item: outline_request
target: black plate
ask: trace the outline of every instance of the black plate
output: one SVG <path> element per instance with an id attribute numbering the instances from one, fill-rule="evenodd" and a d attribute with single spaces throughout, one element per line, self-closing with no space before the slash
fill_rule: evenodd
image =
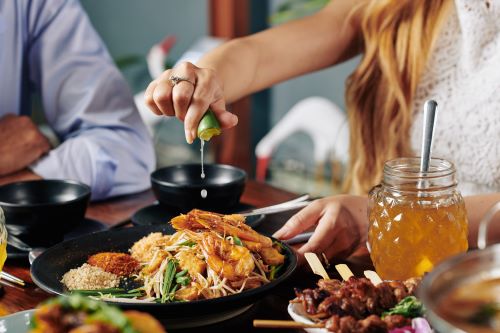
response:
<path id="1" fill-rule="evenodd" d="M 45 291 L 55 294 L 64 294 L 64 289 L 60 281 L 64 273 L 70 269 L 78 267 L 87 260 L 88 256 L 98 252 L 109 251 L 126 252 L 136 241 L 152 232 L 160 232 L 168 233 L 169 229 L 165 225 L 161 226 L 139 226 L 131 228 L 116 230 L 109 230 L 84 236 L 58 244 L 50 248 L 37 257 L 31 267 L 31 275 L 34 282 Z M 165 323 L 168 329 L 180 324 L 185 327 L 194 327 L 224 320 L 243 312 L 255 302 L 271 292 L 275 287 L 289 277 L 296 267 L 297 263 L 296 255 L 288 245 L 282 243 L 285 250 L 286 259 L 282 273 L 278 278 L 263 286 L 237 294 L 213 299 L 188 302 L 179 302 L 163 304 L 155 303 L 114 303 L 125 309 L 134 309 L 151 313 Z"/>
<path id="2" fill-rule="evenodd" d="M 68 240 L 84 235 L 100 231 L 106 230 L 108 227 L 101 222 L 94 220 L 85 218 L 83 221 L 78 224 L 75 228 L 64 235 L 64 240 Z M 7 248 L 7 258 L 10 259 L 28 258 L 29 252 L 16 248 L 12 246 L 8 245 Z"/>
<path id="3" fill-rule="evenodd" d="M 179 215 L 181 213 L 175 212 L 162 205 L 158 204 L 152 204 L 154 205 L 147 206 L 139 210 L 133 215 L 131 219 L 132 223 L 136 226 L 145 225 L 156 225 L 165 224 L 169 221 L 174 217 Z M 250 216 L 246 218 L 246 224 L 255 229 L 264 219 L 266 215 L 257 215 L 255 216 Z M 230 214 L 235 212 L 239 212 L 255 208 L 256 207 L 243 203 L 239 203 L 238 205 L 228 211 L 223 212 L 221 213 Z"/>

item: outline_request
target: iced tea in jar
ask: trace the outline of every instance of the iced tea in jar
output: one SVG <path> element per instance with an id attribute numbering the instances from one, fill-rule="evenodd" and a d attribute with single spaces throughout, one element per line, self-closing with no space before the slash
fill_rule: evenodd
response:
<path id="1" fill-rule="evenodd" d="M 463 199 L 457 188 L 455 169 L 452 163 L 442 159 L 433 158 L 430 163 L 428 172 L 419 172 L 420 158 L 399 158 L 386 162 L 382 183 L 371 190 L 369 197 L 369 221 L 368 242 L 371 258 L 378 273 L 382 278 L 400 280 L 423 275 L 444 259 L 467 250 L 468 244 L 467 238 L 468 234 L 467 217 Z"/>

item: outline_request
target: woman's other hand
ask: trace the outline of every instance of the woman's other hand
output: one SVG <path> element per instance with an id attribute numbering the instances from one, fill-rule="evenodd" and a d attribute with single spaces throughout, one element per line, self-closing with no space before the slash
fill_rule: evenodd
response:
<path id="1" fill-rule="evenodd" d="M 297 250 L 300 256 L 307 252 L 313 252 L 317 254 L 323 253 L 329 258 L 345 258 L 352 254 L 360 245 L 366 243 L 366 238 L 368 225 L 367 212 L 367 197 L 347 195 L 340 195 L 316 200 L 293 216 L 284 226 L 272 236 L 284 240 L 289 239 L 310 228 L 316 226 L 313 234 L 309 241 Z"/>
<path id="2" fill-rule="evenodd" d="M 147 88 L 145 94 L 145 101 L 148 106 L 155 114 L 159 115 L 174 116 L 184 122 L 185 134 L 187 143 L 191 143 L 197 138 L 197 127 L 202 117 L 209 107 L 211 108 L 223 129 L 230 128 L 236 125 L 238 121 L 237 116 L 227 111 L 221 82 L 213 69 L 205 68 L 200 68 L 189 62 L 185 62 L 176 66 L 173 69 L 167 70 L 157 79 L 151 82 Z M 173 77 L 181 78 L 178 82 L 174 83 Z"/>

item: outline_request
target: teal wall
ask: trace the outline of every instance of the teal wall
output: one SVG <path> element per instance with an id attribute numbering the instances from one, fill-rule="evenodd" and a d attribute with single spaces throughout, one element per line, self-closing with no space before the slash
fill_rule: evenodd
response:
<path id="1" fill-rule="evenodd" d="M 151 46 L 164 38 L 168 33 L 177 36 L 177 41 L 172 51 L 172 60 L 176 60 L 197 38 L 206 35 L 208 31 L 208 0 L 80 0 L 83 6 L 87 12 L 94 26 L 105 42 L 112 56 L 116 59 L 130 55 L 145 56 Z M 124 73 L 134 91 L 142 90 L 149 80 L 144 62 L 126 69 Z"/>
<path id="2" fill-rule="evenodd" d="M 331 100 L 345 111 L 345 102 L 344 98 L 345 90 L 345 81 L 352 72 L 360 60 L 356 58 L 347 62 L 319 72 L 306 75 L 278 85 L 272 89 L 272 124 L 274 124 L 295 104 L 299 101 L 307 97 L 314 96 L 321 96 Z"/>

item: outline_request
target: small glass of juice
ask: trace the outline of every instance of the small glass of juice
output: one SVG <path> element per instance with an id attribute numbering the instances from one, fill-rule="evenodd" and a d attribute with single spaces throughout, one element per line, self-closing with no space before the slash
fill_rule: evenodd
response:
<path id="1" fill-rule="evenodd" d="M 368 242 L 371 258 L 378 273 L 383 279 L 400 280 L 421 276 L 432 269 L 436 264 L 449 257 L 466 251 L 468 247 L 468 235 L 467 216 L 463 199 L 457 188 L 456 173 L 452 163 L 442 159 L 432 158 L 428 172 L 420 172 L 420 158 L 399 158 L 386 162 L 382 183 L 372 189 L 369 195 L 369 219 Z"/>

